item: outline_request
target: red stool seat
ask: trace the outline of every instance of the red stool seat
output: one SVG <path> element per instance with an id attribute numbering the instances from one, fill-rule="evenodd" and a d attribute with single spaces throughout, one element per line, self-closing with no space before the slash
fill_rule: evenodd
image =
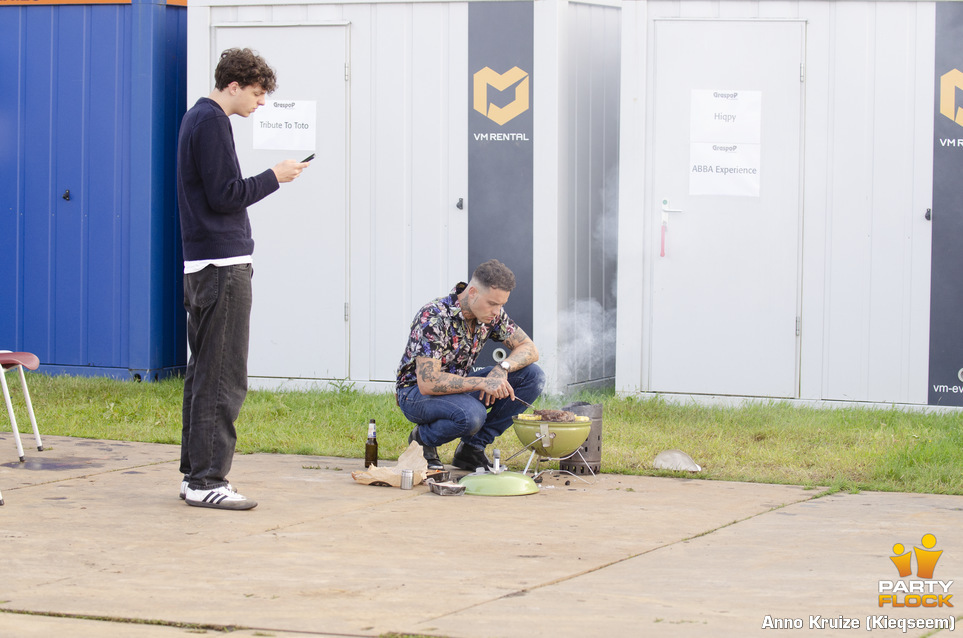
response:
<path id="1" fill-rule="evenodd" d="M 27 352 L 0 352 L 0 364 L 5 370 L 20 365 L 30 370 L 36 370 L 40 364 L 39 358 L 35 354 Z"/>

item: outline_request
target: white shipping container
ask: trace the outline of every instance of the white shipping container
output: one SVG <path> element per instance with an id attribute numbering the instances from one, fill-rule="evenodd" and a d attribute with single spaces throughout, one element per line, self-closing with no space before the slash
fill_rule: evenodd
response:
<path id="1" fill-rule="evenodd" d="M 286 148 L 268 148 L 255 133 L 258 121 L 232 119 L 244 174 L 259 172 L 288 157 L 300 159 L 310 153 L 294 149 L 313 142 L 317 157 L 302 178 L 250 208 L 256 246 L 250 372 L 252 387 L 299 388 L 346 384 L 373 389 L 391 388 L 415 310 L 431 299 L 445 294 L 478 264 L 468 264 L 468 119 L 472 68 L 468 65 L 468 2 L 287 2 L 283 4 L 246 0 L 191 0 L 188 10 L 188 104 L 211 91 L 217 55 L 230 45 L 255 48 L 277 69 L 279 86 L 269 101 L 316 114 L 314 130 L 303 129 Z M 620 11 L 617 3 L 534 0 L 532 88 L 534 163 L 532 229 L 533 326 L 522 326 L 536 341 L 553 388 L 615 382 L 615 297 Z"/>
<path id="2" fill-rule="evenodd" d="M 711 1 L 675 2 L 625 0 L 622 4 L 622 45 L 617 390 L 694 397 L 755 397 L 828 401 L 926 404 L 929 355 L 931 226 L 927 216 L 933 189 L 934 2 Z M 762 107 L 728 111 L 712 102 L 732 93 L 759 99 Z M 730 126 L 729 115 L 750 126 L 750 132 Z"/>

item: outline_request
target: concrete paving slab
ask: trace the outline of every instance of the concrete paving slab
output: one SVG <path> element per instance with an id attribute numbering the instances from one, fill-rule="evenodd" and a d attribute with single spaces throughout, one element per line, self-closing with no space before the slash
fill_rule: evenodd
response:
<path id="1" fill-rule="evenodd" d="M 0 476 L 3 482 L 0 488 L 4 492 L 45 483 L 114 471 L 130 471 L 138 467 L 162 463 L 176 462 L 179 458 L 179 450 L 175 446 L 143 443 L 135 443 L 49 436 L 42 437 L 45 447 L 44 451 L 37 451 L 35 447 L 29 447 L 24 437 L 25 462 L 19 463 L 12 433 L 0 434 L 0 461 Z M 33 443 L 32 435 L 28 442 Z"/>
<path id="2" fill-rule="evenodd" d="M 922 534 L 933 533 L 939 542 L 935 549 L 948 548 L 940 557 L 933 581 L 955 581 L 963 568 L 962 498 L 954 496 L 865 493 L 833 495 L 793 504 L 722 527 L 709 534 L 669 544 L 586 575 L 536 588 L 430 622 L 441 634 L 469 624 L 481 635 L 520 636 L 524 634 L 504 627 L 504 618 L 547 617 L 564 626 L 566 635 L 621 635 L 631 626 L 640 636 L 695 637 L 788 636 L 792 635 L 851 636 L 870 631 L 875 634 L 921 636 L 934 630 L 880 630 L 878 622 L 905 619 L 942 621 L 955 628 L 956 608 L 879 607 L 879 581 L 901 581 L 890 556 L 897 541 L 909 549 L 921 545 Z M 802 629 L 772 630 L 764 627 L 773 626 L 780 620 L 793 619 Z M 949 592 L 963 591 L 963 583 L 950 585 Z M 912 577 L 901 580 L 923 582 Z"/>
<path id="3" fill-rule="evenodd" d="M 963 498 L 896 494 L 819 495 L 799 487 L 604 475 L 593 483 L 547 477 L 539 494 L 522 497 L 437 497 L 421 485 L 410 491 L 359 485 L 350 478 L 360 459 L 265 454 L 236 456 L 231 478 L 243 493 L 261 502 L 254 511 L 228 512 L 189 507 L 178 498 L 177 446 L 45 437 L 46 451 L 28 453 L 27 463 L 0 463 L 0 488 L 7 504 L 0 509 L 0 530 L 7 565 L 0 591 L 0 635 L 44 635 L 49 623 L 64 623 L 64 634 L 164 638 L 188 631 L 229 627 L 243 635 L 373 635 L 407 632 L 458 637 L 623 635 L 708 636 L 774 634 L 761 628 L 765 617 L 874 614 L 879 579 L 897 578 L 888 554 L 896 541 L 911 547 L 925 533 L 935 533 L 945 551 L 935 578 L 951 579 L 963 560 L 960 526 Z M 953 613 L 940 608 L 926 613 L 937 618 Z M 123 625 L 125 619 L 157 624 Z M 14 445 L 0 436 L 0 450 Z M 850 635 L 825 629 L 819 635 Z"/>

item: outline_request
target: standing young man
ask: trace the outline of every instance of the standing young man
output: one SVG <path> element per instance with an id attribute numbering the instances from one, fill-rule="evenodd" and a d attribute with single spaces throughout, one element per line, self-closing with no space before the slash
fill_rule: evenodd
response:
<path id="1" fill-rule="evenodd" d="M 396 393 L 399 406 L 407 419 L 416 424 L 408 438 L 421 444 L 429 469 L 443 469 L 436 447 L 458 438 L 462 439 L 454 452 L 452 464 L 461 469 L 472 471 L 480 467 L 489 468 L 491 463 L 484 450 L 512 424 L 512 418 L 527 408 L 515 396 L 531 404 L 542 393 L 546 375 L 535 363 L 539 357 L 538 349 L 526 333 L 511 320 L 503 308 L 515 285 L 514 273 L 498 260 L 490 260 L 477 267 L 468 283 L 458 283 L 447 296 L 434 300 L 421 308 L 413 320 L 408 342 L 397 372 Z M 475 369 L 474 362 L 488 339 L 502 342 L 511 352 L 498 366 Z"/>
<path id="2" fill-rule="evenodd" d="M 177 189 L 184 260 L 184 301 L 188 314 L 187 336 L 191 354 L 185 378 L 180 472 L 184 475 L 179 494 L 189 505 L 222 509 L 247 510 L 258 503 L 236 492 L 227 480 L 236 444 L 235 422 L 247 392 L 247 366 L 252 289 L 252 255 L 254 246 L 247 208 L 278 189 L 280 184 L 296 179 L 309 164 L 288 159 L 254 177 L 242 178 L 229 116 L 249 117 L 277 87 L 274 70 L 250 49 L 230 49 L 223 52 L 215 71 L 215 88 L 207 98 L 201 98 L 184 116 L 179 133 L 177 157 Z"/>

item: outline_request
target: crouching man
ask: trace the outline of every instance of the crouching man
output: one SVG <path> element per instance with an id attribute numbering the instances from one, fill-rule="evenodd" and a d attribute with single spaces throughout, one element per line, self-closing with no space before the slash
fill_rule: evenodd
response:
<path id="1" fill-rule="evenodd" d="M 461 439 L 451 462 L 455 467 L 470 471 L 492 465 L 484 450 L 512 424 L 512 418 L 527 408 L 516 397 L 531 404 L 541 394 L 545 383 L 545 374 L 535 363 L 539 357 L 538 349 L 525 332 L 512 321 L 503 309 L 515 285 L 514 273 L 498 260 L 490 260 L 477 267 L 468 283 L 458 283 L 447 296 L 436 299 L 422 307 L 415 316 L 406 348 L 397 372 L 396 393 L 399 406 L 407 419 L 416 424 L 408 439 L 423 446 L 429 469 L 444 469 L 436 448 L 454 439 Z M 504 343 L 511 353 L 496 366 L 473 369 L 474 362 L 488 339 Z"/>

